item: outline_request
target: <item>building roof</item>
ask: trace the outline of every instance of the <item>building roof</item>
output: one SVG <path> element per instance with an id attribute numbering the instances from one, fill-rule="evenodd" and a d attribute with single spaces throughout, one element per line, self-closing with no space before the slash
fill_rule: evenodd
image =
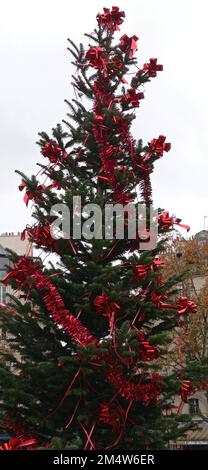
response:
<path id="1" fill-rule="evenodd" d="M 204 441 L 208 442 L 208 424 L 204 424 L 200 425 L 199 423 L 199 429 L 194 430 L 189 432 L 186 437 L 187 440 L 190 441 Z"/>
<path id="2" fill-rule="evenodd" d="M 195 234 L 194 238 L 198 240 L 199 242 L 204 243 L 207 241 L 208 241 L 208 230 L 203 230 Z"/>

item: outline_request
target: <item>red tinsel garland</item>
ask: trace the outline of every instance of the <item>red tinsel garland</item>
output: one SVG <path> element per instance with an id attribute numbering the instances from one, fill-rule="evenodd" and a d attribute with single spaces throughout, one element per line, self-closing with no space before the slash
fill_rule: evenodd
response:
<path id="1" fill-rule="evenodd" d="M 37 439 L 32 434 L 25 425 L 20 424 L 13 422 L 9 415 L 5 413 L 3 420 L 2 426 L 11 431 L 11 432 L 16 436 L 12 438 L 7 442 L 1 446 L 0 445 L 0 450 L 33 450 L 37 447 L 38 443 Z"/>

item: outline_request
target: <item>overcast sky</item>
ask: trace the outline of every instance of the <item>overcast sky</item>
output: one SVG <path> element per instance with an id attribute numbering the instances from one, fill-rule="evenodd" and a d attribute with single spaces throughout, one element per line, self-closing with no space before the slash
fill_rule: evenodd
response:
<path id="1" fill-rule="evenodd" d="M 70 76 L 73 71 L 67 49 L 67 37 L 71 37 L 74 41 L 82 41 L 84 32 L 91 32 L 95 25 L 95 15 L 105 6 L 117 5 L 126 12 L 126 19 L 117 38 L 125 33 L 131 36 L 135 34 L 139 37 L 137 56 L 141 65 L 152 57 L 158 57 L 159 63 L 164 64 L 164 71 L 145 86 L 145 97 L 137 113 L 137 121 L 134 127 L 134 136 L 147 141 L 161 133 L 167 135 L 167 141 L 172 143 L 172 149 L 156 164 L 153 179 L 153 191 L 155 206 L 162 207 L 182 218 L 184 223 L 191 224 L 191 234 L 203 229 L 203 217 L 208 214 L 208 194 L 207 183 L 208 161 L 208 88 L 207 79 L 208 67 L 207 52 L 208 38 L 207 17 L 208 9 L 206 0 L 120 0 L 116 2 L 107 0 L 74 1 L 66 0 L 0 0 L 0 62 L 1 66 L 0 119 L 0 146 L 1 164 L 0 185 L 1 205 L 0 232 L 22 230 L 29 221 L 31 209 L 26 209 L 22 199 L 22 194 L 17 189 L 19 180 L 13 169 L 20 169 L 29 175 L 36 171 L 36 162 L 41 160 L 38 148 L 35 144 L 38 131 L 43 130 L 50 132 L 51 127 L 64 118 L 67 111 L 64 99 L 74 97 L 70 84 Z"/>

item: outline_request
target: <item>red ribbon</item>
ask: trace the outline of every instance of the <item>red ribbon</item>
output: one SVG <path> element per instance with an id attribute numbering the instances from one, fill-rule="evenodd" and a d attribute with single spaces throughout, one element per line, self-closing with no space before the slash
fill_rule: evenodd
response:
<path id="1" fill-rule="evenodd" d="M 190 230 L 190 226 L 179 223 L 181 222 L 181 219 L 177 218 L 176 217 L 175 215 L 171 216 L 169 216 L 169 212 L 168 211 L 164 211 L 163 213 L 158 216 L 158 221 L 162 228 L 166 229 L 165 230 L 170 228 L 173 225 L 177 225 L 187 230 L 188 231 Z"/>
<path id="2" fill-rule="evenodd" d="M 138 37 L 135 35 L 131 37 L 130 37 L 125 34 L 120 38 L 120 42 L 119 47 L 121 50 L 121 51 L 125 53 L 129 51 L 129 57 L 132 58 L 134 54 L 137 50 L 137 43 Z"/>

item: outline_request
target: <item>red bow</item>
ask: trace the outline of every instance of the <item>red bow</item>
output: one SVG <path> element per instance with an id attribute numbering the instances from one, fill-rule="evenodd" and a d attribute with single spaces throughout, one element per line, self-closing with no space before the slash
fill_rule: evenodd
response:
<path id="1" fill-rule="evenodd" d="M 123 410 L 120 405 L 118 405 L 111 403 L 102 403 L 100 407 L 99 418 L 99 422 L 103 424 L 111 426 L 112 428 L 113 433 L 120 432 L 125 420 L 125 414 Z"/>
<path id="2" fill-rule="evenodd" d="M 122 52 L 127 53 L 125 52 L 129 51 L 129 57 L 132 58 L 137 49 L 137 40 L 139 39 L 138 37 L 134 35 L 135 36 L 130 37 L 125 34 L 120 38 L 120 42 L 119 47 L 120 48 Z"/>
<path id="3" fill-rule="evenodd" d="M 135 274 L 135 279 L 137 280 L 141 280 L 145 278 L 148 273 L 152 270 L 156 270 L 158 267 L 163 265 L 164 263 L 163 259 L 157 258 L 150 264 L 144 265 L 143 264 L 139 264 L 135 266 L 136 276 Z"/>
<path id="4" fill-rule="evenodd" d="M 30 241 L 36 243 L 37 246 L 44 246 L 49 248 L 53 248 L 54 251 L 58 253 L 60 250 L 60 246 L 59 241 L 51 237 L 51 227 L 52 226 L 48 225 L 43 226 L 39 225 L 27 229 L 28 236 Z"/>
<path id="5" fill-rule="evenodd" d="M 123 11 L 119 11 L 119 7 L 113 6 L 111 11 L 107 8 L 103 8 L 104 13 L 98 13 L 97 18 L 98 24 L 104 28 L 109 30 L 113 32 L 113 31 L 121 29 L 119 27 L 123 22 L 123 18 L 125 17 L 125 13 Z"/>
<path id="6" fill-rule="evenodd" d="M 125 95 L 125 99 L 126 103 L 133 105 L 131 106 L 134 107 L 139 107 L 140 103 L 139 104 L 139 100 L 144 99 L 144 94 L 142 93 L 137 93 L 135 88 L 132 88 L 128 89 L 126 94 Z"/>
<path id="7" fill-rule="evenodd" d="M 180 315 L 184 315 L 184 314 L 189 312 L 190 313 L 196 313 L 197 309 L 197 305 L 193 302 L 187 299 L 187 297 L 181 297 L 177 299 L 176 306 L 178 310 L 178 314 Z"/>
<path id="8" fill-rule="evenodd" d="M 163 71 L 163 65 L 161 65 L 157 64 L 157 59 L 155 58 L 151 58 L 149 63 L 145 63 L 142 70 L 149 73 L 149 77 L 156 77 L 157 75 L 157 71 Z"/>
<path id="9" fill-rule="evenodd" d="M 166 137 L 162 135 L 160 135 L 158 139 L 154 138 L 149 144 L 150 149 L 149 150 L 145 155 L 145 159 L 147 159 L 151 157 L 154 153 L 159 157 L 163 156 L 163 152 L 165 151 L 167 152 L 170 150 L 171 146 L 171 144 L 169 143 L 165 143 Z"/>
<path id="10" fill-rule="evenodd" d="M 175 215 L 171 217 L 170 218 L 169 213 L 168 211 L 164 211 L 163 213 L 158 216 L 158 222 L 165 230 L 170 228 L 173 225 L 177 225 L 187 230 L 188 232 L 190 229 L 191 228 L 187 225 L 181 224 L 181 219 L 177 218 L 176 217 Z"/>
<path id="11" fill-rule="evenodd" d="M 28 202 L 31 200 L 37 201 L 42 199 L 42 190 L 43 190 L 47 187 L 43 184 L 41 184 L 34 188 L 27 189 L 23 199 L 26 205 L 28 205 Z M 22 191 L 26 186 L 27 188 L 27 182 L 23 181 L 19 186 L 19 190 Z"/>
<path id="12" fill-rule="evenodd" d="M 158 358 L 158 352 L 152 344 L 146 339 L 144 334 L 141 332 L 139 332 L 138 335 L 139 338 L 142 346 L 143 347 L 143 351 L 137 351 L 139 352 L 140 360 L 145 361 L 151 361 Z"/>
<path id="13" fill-rule="evenodd" d="M 56 163 L 60 161 L 68 156 L 67 152 L 62 149 L 62 148 L 51 142 L 49 142 L 45 144 L 42 149 L 42 155 L 47 158 L 53 163 Z"/>
<path id="14" fill-rule="evenodd" d="M 156 294 L 155 292 L 151 292 L 150 297 L 151 301 L 155 303 L 158 309 L 159 308 L 172 308 L 172 305 L 163 301 L 167 300 L 168 296 L 162 293 L 160 294 Z"/>

